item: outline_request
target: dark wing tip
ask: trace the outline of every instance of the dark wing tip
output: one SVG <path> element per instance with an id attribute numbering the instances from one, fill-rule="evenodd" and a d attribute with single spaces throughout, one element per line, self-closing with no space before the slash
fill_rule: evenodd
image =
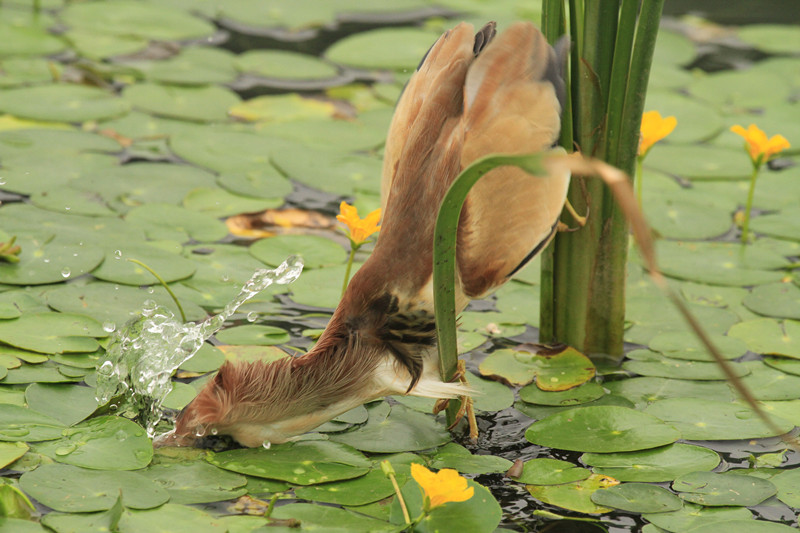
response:
<path id="1" fill-rule="evenodd" d="M 476 33 L 473 48 L 473 53 L 477 56 L 496 35 L 496 21 L 491 21 L 486 24 Z"/>

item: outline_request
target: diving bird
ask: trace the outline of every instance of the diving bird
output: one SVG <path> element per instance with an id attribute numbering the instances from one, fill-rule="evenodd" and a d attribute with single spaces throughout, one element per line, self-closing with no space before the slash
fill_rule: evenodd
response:
<path id="1" fill-rule="evenodd" d="M 519 21 L 497 36 L 494 22 L 477 31 L 464 22 L 443 34 L 427 53 L 399 99 L 386 140 L 382 180 L 383 227 L 371 255 L 354 276 L 320 339 L 308 353 L 268 363 L 225 364 L 178 416 L 174 431 L 164 444 L 189 444 L 203 434 L 226 434 L 248 447 L 285 442 L 359 405 L 386 395 L 410 395 L 444 399 L 470 394 L 471 390 L 461 383 L 443 382 L 439 375 L 432 290 L 433 240 L 435 220 L 444 195 L 461 170 L 477 159 L 492 153 L 525 154 L 548 150 L 558 142 L 564 89 L 562 74 L 565 46 L 551 47 L 534 24 Z M 534 178 L 514 166 L 494 168 L 470 191 L 460 217 L 456 248 L 457 272 L 456 302 L 459 313 L 472 298 L 481 298 L 503 284 L 543 248 L 554 235 L 567 193 L 569 175 Z"/>

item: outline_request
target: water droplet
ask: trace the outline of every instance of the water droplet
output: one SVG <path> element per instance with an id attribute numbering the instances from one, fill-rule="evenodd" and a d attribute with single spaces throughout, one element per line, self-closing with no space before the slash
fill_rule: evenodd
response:
<path id="1" fill-rule="evenodd" d="M 44 261 L 42 262 L 46 263 L 50 263 L 50 259 L 48 258 L 46 258 L 42 260 Z"/>
<path id="2" fill-rule="evenodd" d="M 0 177 L 0 186 L 5 185 L 6 183 L 6 181 L 4 177 Z"/>
<path id="3" fill-rule="evenodd" d="M 247 314 L 247 320 L 252 323 L 253 322 L 254 322 L 257 320 L 258 316 L 256 312 L 251 312 Z"/>
<path id="4" fill-rule="evenodd" d="M 265 449 L 270 449 L 271 445 L 271 442 L 267 440 L 266 440 L 262 443 L 262 447 Z"/>
<path id="5" fill-rule="evenodd" d="M 111 404 L 110 403 L 109 408 L 111 411 L 115 411 L 120 407 L 116 404 Z"/>
<path id="6" fill-rule="evenodd" d="M 218 429 L 216 428 L 212 428 L 211 430 L 211 434 L 213 435 L 217 435 L 218 433 Z"/>
<path id="7" fill-rule="evenodd" d="M 198 426 L 195 430 L 195 436 L 198 437 L 203 437 L 206 433 L 206 428 L 201 425 L 202 426 Z"/>
<path id="8" fill-rule="evenodd" d="M 60 271 L 63 278 L 69 278 L 71 274 L 71 270 L 67 267 L 66 267 Z"/>
<path id="9" fill-rule="evenodd" d="M 64 456 L 69 454 L 73 452 L 77 449 L 77 445 L 75 444 L 68 444 L 70 445 L 63 446 L 56 449 L 54 453 L 58 456 Z"/>
<path id="10" fill-rule="evenodd" d="M 230 278 L 229 277 L 227 274 L 224 274 L 221 278 L 222 281 L 225 282 L 229 281 Z"/>
<path id="11" fill-rule="evenodd" d="M 64 207 L 65 211 L 70 211 L 71 209 L 71 207 L 67 206 Z"/>
<path id="12" fill-rule="evenodd" d="M 116 324 L 112 322 L 104 322 L 102 328 L 103 326 L 103 330 L 109 333 L 115 332 L 116 328 Z"/>
<path id="13" fill-rule="evenodd" d="M 115 259 L 120 259 L 122 256 L 122 251 L 120 250 L 116 250 L 115 249 L 114 254 Z"/>
<path id="14" fill-rule="evenodd" d="M 98 369 L 98 374 L 105 376 L 110 376 L 113 372 L 114 366 L 111 361 L 104 361 Z"/>

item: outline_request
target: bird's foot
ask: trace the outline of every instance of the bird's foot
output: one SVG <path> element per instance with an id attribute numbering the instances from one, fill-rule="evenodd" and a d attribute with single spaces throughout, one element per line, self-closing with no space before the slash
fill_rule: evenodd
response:
<path id="1" fill-rule="evenodd" d="M 579 227 L 583 227 L 586 225 L 588 214 L 588 207 L 587 209 L 587 213 L 585 216 L 579 215 L 568 199 L 566 199 L 564 207 L 570 214 L 577 223 Z M 558 231 L 575 231 L 579 228 L 571 228 L 559 221 L 558 227 Z"/>
<path id="2" fill-rule="evenodd" d="M 450 430 L 457 426 L 466 414 L 469 425 L 470 431 L 470 439 L 473 443 L 477 442 L 478 434 L 478 429 L 474 409 L 473 399 L 468 396 L 459 396 L 460 406 L 453 423 L 447 428 Z M 464 360 L 458 360 L 457 370 L 450 382 L 460 381 L 464 385 L 469 385 L 466 378 L 466 372 Z M 448 407 L 450 399 L 438 399 L 433 408 L 433 413 L 437 414 Z"/>

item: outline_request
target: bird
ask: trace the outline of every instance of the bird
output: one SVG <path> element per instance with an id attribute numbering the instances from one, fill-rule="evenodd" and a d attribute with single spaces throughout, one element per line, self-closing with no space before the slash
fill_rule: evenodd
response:
<path id="1" fill-rule="evenodd" d="M 350 409 L 388 395 L 410 395 L 442 399 L 469 396 L 473 391 L 462 382 L 444 382 L 439 375 L 432 284 L 434 226 L 440 204 L 452 182 L 468 164 L 491 153 L 524 154 L 547 151 L 558 144 L 564 96 L 564 44 L 552 47 L 532 22 L 515 22 L 498 35 L 494 21 L 475 31 L 472 25 L 462 22 L 440 36 L 427 52 L 399 98 L 385 143 L 381 185 L 382 227 L 371 255 L 354 276 L 317 343 L 306 354 L 266 363 L 225 363 L 178 416 L 165 444 L 190 445 L 206 434 L 229 435 L 242 446 L 253 447 L 288 442 Z M 456 245 L 456 305 L 460 313 L 471 299 L 484 297 L 499 287 L 543 249 L 554 236 L 567 193 L 569 174 L 536 178 L 513 166 L 494 168 L 471 189 L 460 215 Z"/>

